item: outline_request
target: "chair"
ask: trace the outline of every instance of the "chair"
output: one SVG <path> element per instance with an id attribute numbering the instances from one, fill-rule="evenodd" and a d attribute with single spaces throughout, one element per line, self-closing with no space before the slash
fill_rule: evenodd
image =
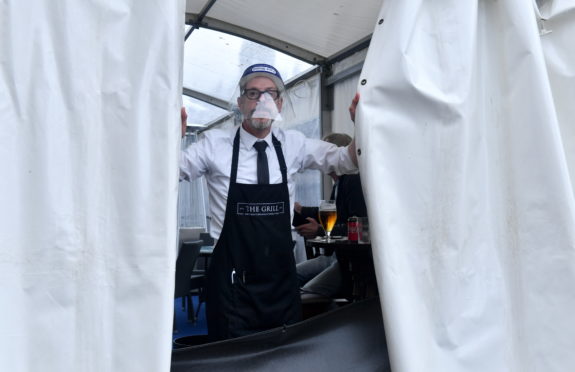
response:
<path id="1" fill-rule="evenodd" d="M 202 240 L 198 240 L 194 241 L 187 241 L 183 243 L 176 261 L 175 278 L 175 285 L 174 298 L 182 298 L 182 305 L 183 307 L 187 306 L 188 316 L 188 320 L 193 321 L 196 319 L 191 296 L 192 283 L 191 282 L 192 276 L 197 259 L 200 254 L 200 250 L 202 246 Z M 174 318 L 173 331 L 177 330 L 175 313 Z"/>
<path id="2" fill-rule="evenodd" d="M 200 250 L 200 256 L 205 259 L 198 261 L 191 277 L 191 293 L 198 296 L 198 306 L 195 315 L 196 320 L 201 309 L 201 305 L 205 302 L 205 296 L 206 274 L 209 265 L 209 261 L 213 250 L 214 240 L 209 233 L 201 233 L 200 238 L 202 241 L 202 246 Z"/>

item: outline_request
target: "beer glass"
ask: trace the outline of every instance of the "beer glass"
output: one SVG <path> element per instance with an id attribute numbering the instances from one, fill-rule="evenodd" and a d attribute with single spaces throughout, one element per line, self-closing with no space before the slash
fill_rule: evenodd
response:
<path id="1" fill-rule="evenodd" d="M 319 215 L 320 221 L 326 233 L 326 241 L 330 243 L 330 235 L 333 228 L 337 219 L 337 213 L 335 200 L 321 200 L 319 208 Z"/>

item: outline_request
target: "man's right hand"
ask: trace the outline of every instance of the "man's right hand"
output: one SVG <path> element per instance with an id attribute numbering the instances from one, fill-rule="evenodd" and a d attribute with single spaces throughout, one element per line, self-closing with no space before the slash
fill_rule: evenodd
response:
<path id="1" fill-rule="evenodd" d="M 184 137 L 186 133 L 187 123 L 187 115 L 185 107 L 182 107 L 181 110 L 181 134 L 182 138 Z"/>
<path id="2" fill-rule="evenodd" d="M 310 217 L 307 218 L 308 223 L 300 225 L 296 227 L 295 228 L 298 234 L 307 239 L 311 239 L 315 238 L 318 234 L 320 226 L 316 220 Z"/>

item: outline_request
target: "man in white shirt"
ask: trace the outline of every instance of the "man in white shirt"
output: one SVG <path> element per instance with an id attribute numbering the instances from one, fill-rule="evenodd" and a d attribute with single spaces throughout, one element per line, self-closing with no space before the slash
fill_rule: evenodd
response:
<path id="1" fill-rule="evenodd" d="M 301 132 L 271 128 L 275 118 L 279 117 L 284 102 L 285 88 L 279 72 L 271 65 L 257 64 L 247 68 L 239 82 L 240 94 L 237 104 L 242 115 L 242 126 L 227 130 L 214 129 L 206 132 L 205 137 L 182 152 L 179 169 L 183 178 L 194 179 L 205 175 L 209 191 L 212 220 L 211 234 L 217 241 L 208 273 L 207 304 L 208 332 L 212 340 L 236 337 L 296 322 L 300 319 L 300 299 L 292 248 L 291 225 L 296 174 L 306 169 L 317 169 L 325 173 L 345 174 L 357 171 L 354 142 L 347 147 L 341 147 L 319 140 L 306 138 Z M 182 126 L 185 131 L 185 111 L 182 111 Z"/>

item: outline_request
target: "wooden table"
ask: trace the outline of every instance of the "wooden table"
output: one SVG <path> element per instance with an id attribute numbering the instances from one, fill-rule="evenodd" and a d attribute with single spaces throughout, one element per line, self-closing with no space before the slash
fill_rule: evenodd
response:
<path id="1" fill-rule="evenodd" d="M 377 285 L 376 281 L 371 247 L 371 243 L 350 242 L 346 238 L 336 239 L 332 239 L 329 243 L 323 238 L 306 240 L 306 247 L 316 254 L 330 255 L 335 253 L 339 263 L 342 275 L 343 292 L 349 300 L 356 301 L 377 295 Z"/>

